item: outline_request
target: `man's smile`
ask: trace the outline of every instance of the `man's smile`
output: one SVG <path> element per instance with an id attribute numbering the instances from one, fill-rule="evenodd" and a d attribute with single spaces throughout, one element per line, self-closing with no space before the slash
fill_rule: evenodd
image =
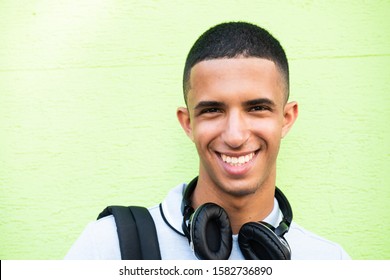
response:
<path id="1" fill-rule="evenodd" d="M 260 149 L 250 151 L 237 153 L 238 152 L 216 152 L 217 157 L 219 160 L 219 164 L 226 173 L 234 177 L 238 176 L 240 177 L 246 174 L 253 168 L 255 164 L 255 160 L 257 157 L 261 149 Z"/>
<path id="2" fill-rule="evenodd" d="M 241 166 L 247 163 L 252 160 L 255 155 L 255 152 L 254 152 L 247 153 L 249 154 L 238 156 L 234 156 L 221 153 L 220 156 L 223 162 L 224 162 L 232 166 Z"/>

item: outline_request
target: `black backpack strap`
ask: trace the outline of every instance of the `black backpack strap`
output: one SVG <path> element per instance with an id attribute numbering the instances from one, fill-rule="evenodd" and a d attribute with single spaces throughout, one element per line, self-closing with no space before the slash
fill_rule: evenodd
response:
<path id="1" fill-rule="evenodd" d="M 157 260 L 161 259 L 156 229 L 153 219 L 147 209 L 143 207 L 133 206 L 126 207 L 124 206 L 110 206 L 106 208 L 99 214 L 98 219 L 109 215 L 113 215 L 116 223 L 122 260 Z"/>

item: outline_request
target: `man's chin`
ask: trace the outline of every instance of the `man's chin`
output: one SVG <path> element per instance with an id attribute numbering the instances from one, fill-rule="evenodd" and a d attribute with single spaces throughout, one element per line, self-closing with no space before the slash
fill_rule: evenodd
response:
<path id="1" fill-rule="evenodd" d="M 239 182 L 241 183 L 231 184 L 227 184 L 223 186 L 221 186 L 221 189 L 226 193 L 234 197 L 241 198 L 246 196 L 250 196 L 254 194 L 258 191 L 258 187 L 259 188 L 257 184 L 243 183 Z"/>

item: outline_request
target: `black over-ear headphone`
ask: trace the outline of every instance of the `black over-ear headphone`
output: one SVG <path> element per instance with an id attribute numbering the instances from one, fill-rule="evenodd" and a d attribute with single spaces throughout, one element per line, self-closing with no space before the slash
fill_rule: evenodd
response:
<path id="1" fill-rule="evenodd" d="M 183 219 L 182 228 L 192 247 L 197 258 L 201 259 L 220 260 L 229 258 L 232 248 L 232 231 L 228 216 L 224 209 L 213 203 L 206 203 L 193 210 L 190 199 L 197 183 L 197 177 L 190 182 L 185 190 L 183 197 L 182 206 Z M 293 216 L 291 207 L 287 199 L 280 190 L 276 187 L 275 197 L 283 214 L 283 218 L 279 225 L 275 228 L 271 225 L 263 221 L 246 223 L 241 228 L 238 235 L 239 248 L 246 259 L 263 260 L 287 260 L 291 259 L 291 250 L 283 235 L 288 232 Z"/>

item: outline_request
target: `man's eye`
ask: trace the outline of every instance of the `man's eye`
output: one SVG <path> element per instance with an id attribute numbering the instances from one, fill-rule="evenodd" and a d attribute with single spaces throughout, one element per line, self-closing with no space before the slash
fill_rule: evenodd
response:
<path id="1" fill-rule="evenodd" d="M 249 109 L 249 111 L 263 111 L 270 110 L 270 108 L 266 106 L 262 106 L 258 105 L 259 106 L 254 106 Z"/>
<path id="2" fill-rule="evenodd" d="M 221 112 L 221 110 L 217 108 L 206 108 L 208 109 L 203 109 L 201 112 L 201 114 L 210 113 L 217 113 Z"/>

